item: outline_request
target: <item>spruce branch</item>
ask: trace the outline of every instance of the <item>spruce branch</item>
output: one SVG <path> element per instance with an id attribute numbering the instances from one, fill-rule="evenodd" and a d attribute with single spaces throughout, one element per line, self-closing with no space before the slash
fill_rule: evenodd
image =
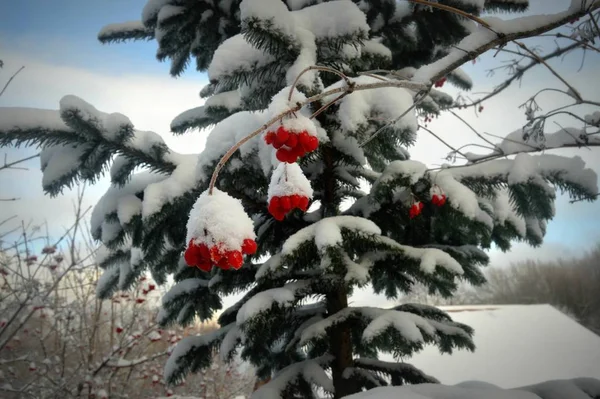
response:
<path id="1" fill-rule="evenodd" d="M 347 86 L 329 90 L 311 97 L 304 101 L 299 103 L 294 107 L 280 113 L 258 129 L 242 139 L 227 151 L 215 168 L 209 184 L 209 192 L 211 195 L 220 171 L 229 159 L 242 145 L 285 116 L 289 115 L 305 106 L 332 94 L 350 91 L 356 91 L 387 87 L 401 87 L 418 91 L 421 96 L 418 101 L 422 101 L 431 90 L 432 83 L 437 81 L 466 62 L 497 46 L 501 47 L 510 42 L 520 39 L 538 35 L 563 25 L 578 16 L 583 16 L 590 12 L 600 8 L 600 1 L 595 1 L 585 10 L 578 11 L 549 23 L 520 31 L 507 34 L 497 34 L 495 38 L 470 51 L 466 51 L 464 55 L 446 65 L 443 64 L 430 80 L 429 85 L 406 81 L 384 81 L 376 83 Z M 360 145 L 362 148 L 386 127 L 382 127 Z M 425 0 L 409 0 L 423 5 L 440 6 L 436 3 L 431 3 Z M 305 73 L 309 70 L 323 68 L 318 66 L 306 67 L 300 74 Z M 465 13 L 452 7 L 444 6 L 449 8 L 449 12 L 456 12 L 461 15 Z M 417 99 L 410 108 L 402 114 L 400 118 L 416 107 Z M 290 91 L 288 98 L 291 100 L 292 92 L 299 78 L 297 77 Z M 334 73 L 345 76 L 344 74 L 331 68 L 327 68 L 328 72 Z M 481 24 L 492 31 L 488 23 Z M 424 95 L 421 91 L 425 91 Z"/>
<path id="2" fill-rule="evenodd" d="M 569 203 L 571 204 L 584 201 L 590 201 L 600 197 L 600 193 L 595 193 L 597 194 L 590 195 L 582 198 L 570 200 Z"/>

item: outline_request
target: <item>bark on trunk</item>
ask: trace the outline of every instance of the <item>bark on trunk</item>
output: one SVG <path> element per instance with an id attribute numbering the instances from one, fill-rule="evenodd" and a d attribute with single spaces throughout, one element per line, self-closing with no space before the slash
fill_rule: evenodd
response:
<path id="1" fill-rule="evenodd" d="M 351 333 L 350 329 L 346 323 L 341 323 L 330 330 L 329 334 L 330 350 L 334 358 L 332 365 L 332 373 L 334 389 L 335 389 L 334 399 L 337 399 L 359 392 L 360 388 L 354 379 L 344 379 L 342 375 L 345 369 L 353 366 Z M 348 306 L 347 297 L 347 291 L 345 286 L 340 286 L 337 290 L 331 293 L 326 296 L 328 314 L 331 315 L 347 307 Z"/>

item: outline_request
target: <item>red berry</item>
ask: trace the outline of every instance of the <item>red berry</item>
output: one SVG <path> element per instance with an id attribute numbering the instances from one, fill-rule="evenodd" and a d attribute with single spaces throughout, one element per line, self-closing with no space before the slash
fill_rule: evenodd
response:
<path id="1" fill-rule="evenodd" d="M 292 208 L 299 208 L 300 202 L 301 202 L 301 198 L 300 195 L 296 194 L 290 196 L 290 200 Z"/>
<path id="2" fill-rule="evenodd" d="M 298 135 L 298 139 L 300 144 L 304 149 L 306 152 L 307 150 L 308 143 L 310 136 L 307 131 L 303 131 Z"/>
<path id="3" fill-rule="evenodd" d="M 154 284 L 149 284 L 148 289 L 150 291 L 154 290 L 156 288 Z"/>
<path id="4" fill-rule="evenodd" d="M 280 200 L 282 210 L 287 213 L 288 212 L 292 209 L 291 201 L 289 196 L 282 196 Z"/>
<path id="5" fill-rule="evenodd" d="M 292 154 L 297 158 L 304 156 L 306 153 L 305 149 L 302 146 L 299 140 L 297 144 L 294 148 L 291 149 Z"/>
<path id="6" fill-rule="evenodd" d="M 116 327 L 115 329 L 116 333 L 120 334 L 123 330 L 123 328 L 121 327 Z"/>
<path id="7" fill-rule="evenodd" d="M 278 209 L 273 212 L 271 212 L 272 215 L 276 220 L 281 221 L 285 219 L 285 212 L 279 209 Z"/>
<path id="8" fill-rule="evenodd" d="M 199 269 L 206 272 L 210 272 L 212 265 L 210 261 L 208 260 L 203 259 L 196 265 Z"/>
<path id="9" fill-rule="evenodd" d="M 442 194 L 440 199 L 439 202 L 438 206 L 440 207 L 444 205 L 445 204 L 447 199 L 446 195 Z"/>
<path id="10" fill-rule="evenodd" d="M 281 148 L 277 150 L 276 154 L 276 158 L 281 162 L 291 163 L 295 162 L 295 158 L 293 154 L 288 150 L 283 148 Z"/>
<path id="11" fill-rule="evenodd" d="M 264 138 L 266 144 L 270 145 L 274 142 L 275 138 L 275 133 L 271 131 L 269 132 L 267 132 Z"/>
<path id="12" fill-rule="evenodd" d="M 277 129 L 276 138 L 277 139 L 276 141 L 281 143 L 284 144 L 286 143 L 290 135 L 290 133 L 282 126 L 281 126 Z"/>
<path id="13" fill-rule="evenodd" d="M 280 208 L 281 203 L 280 202 L 280 197 L 276 196 L 273 196 L 270 201 L 269 207 L 273 207 L 275 209 Z"/>
<path id="14" fill-rule="evenodd" d="M 187 265 L 191 266 L 195 266 L 196 261 L 196 257 L 194 252 L 194 248 L 190 246 L 185 251 L 184 255 L 184 259 Z"/>
<path id="15" fill-rule="evenodd" d="M 309 201 L 308 197 L 300 196 L 299 204 L 298 206 L 302 211 L 306 211 L 308 207 Z"/>
<path id="16" fill-rule="evenodd" d="M 218 263 L 223 257 L 223 254 L 221 253 L 220 248 L 216 245 L 210 248 L 210 258 L 214 263 Z"/>
<path id="17" fill-rule="evenodd" d="M 285 144 L 287 146 L 292 149 L 296 147 L 298 143 L 298 138 L 296 134 L 294 133 L 289 133 L 289 136 Z"/>
<path id="18" fill-rule="evenodd" d="M 217 266 L 223 270 L 227 270 L 231 268 L 230 267 L 227 257 L 224 256 L 217 262 Z"/>
<path id="19" fill-rule="evenodd" d="M 202 259 L 210 260 L 211 257 L 210 252 L 210 251 L 207 245 L 202 243 L 198 245 L 198 249 L 197 249 L 199 257 Z"/>
<path id="20" fill-rule="evenodd" d="M 254 254 L 257 250 L 257 245 L 255 241 L 251 239 L 245 239 L 242 246 L 242 252 L 246 254 Z"/>
<path id="21" fill-rule="evenodd" d="M 409 216 L 411 219 L 414 218 L 420 214 L 422 210 L 424 205 L 420 202 L 415 202 L 411 207 L 409 211 Z"/>
<path id="22" fill-rule="evenodd" d="M 243 264 L 243 257 L 241 252 L 239 251 L 231 251 L 227 253 L 227 258 L 228 262 L 234 269 L 238 270 Z"/>
<path id="23" fill-rule="evenodd" d="M 318 148 L 319 142 L 316 136 L 309 136 L 307 143 L 307 144 L 305 147 L 306 151 L 309 152 L 315 151 Z"/>

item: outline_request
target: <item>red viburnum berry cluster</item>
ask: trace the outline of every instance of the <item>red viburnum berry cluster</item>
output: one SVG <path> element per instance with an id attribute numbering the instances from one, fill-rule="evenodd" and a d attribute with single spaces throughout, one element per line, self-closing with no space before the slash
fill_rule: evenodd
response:
<path id="1" fill-rule="evenodd" d="M 268 191 L 268 211 L 276 220 L 281 221 L 285 218 L 286 214 L 295 209 L 299 209 L 306 213 L 313 193 L 310 183 L 303 173 L 299 165 L 295 163 L 291 164 L 281 163 L 277 167 L 273 172 Z"/>
<path id="2" fill-rule="evenodd" d="M 266 143 L 273 146 L 277 150 L 276 155 L 277 159 L 281 162 L 294 163 L 301 157 L 308 153 L 315 151 L 318 147 L 319 143 L 317 137 L 311 135 L 306 131 L 302 131 L 298 133 L 288 130 L 284 126 L 280 126 L 276 131 L 268 131 L 264 138 Z"/>
<path id="3" fill-rule="evenodd" d="M 440 207 L 444 206 L 447 200 L 447 196 L 439 186 L 435 185 L 430 189 L 431 199 L 431 203 L 436 206 Z M 409 210 L 409 217 L 412 219 L 420 215 L 424 207 L 424 203 L 419 201 L 414 201 Z"/>
<path id="4" fill-rule="evenodd" d="M 409 213 L 409 217 L 412 219 L 420 215 L 424 207 L 424 205 L 422 202 L 418 201 L 416 202 L 414 202 L 410 208 Z"/>
<path id="5" fill-rule="evenodd" d="M 307 210 L 309 202 L 309 197 L 303 196 L 296 194 L 292 195 L 282 196 L 273 196 L 270 200 L 268 210 L 269 212 L 276 220 L 281 221 L 285 218 L 285 215 L 294 209 L 299 209 L 304 212 Z"/>
<path id="6" fill-rule="evenodd" d="M 213 264 L 222 269 L 227 270 L 231 268 L 238 270 L 243 265 L 243 254 L 254 254 L 257 249 L 257 245 L 255 241 L 251 239 L 245 239 L 240 250 L 225 250 L 219 245 L 215 245 L 210 247 L 203 243 L 196 244 L 192 238 L 189 243 L 184 255 L 184 259 L 188 265 L 197 267 L 201 270 L 208 272 L 211 270 Z"/>
<path id="7" fill-rule="evenodd" d="M 433 121 L 433 114 L 426 114 L 424 120 L 425 123 L 428 123 Z"/>
<path id="8" fill-rule="evenodd" d="M 444 77 L 436 82 L 435 81 L 434 87 L 439 88 L 443 87 L 443 86 L 447 80 L 447 79 L 448 78 Z"/>
<path id="9" fill-rule="evenodd" d="M 434 194 L 431 199 L 431 203 L 439 207 L 443 206 L 446 202 L 447 198 L 445 194 Z"/>
<path id="10" fill-rule="evenodd" d="M 253 223 L 244 210 L 240 201 L 213 187 L 212 193 L 207 190 L 198 198 L 191 211 L 187 225 L 187 237 L 188 245 L 184 253 L 184 260 L 189 266 L 196 267 L 206 272 L 210 271 L 214 265 L 224 270 L 240 268 L 244 262 L 243 255 L 254 254 L 257 250 Z"/>

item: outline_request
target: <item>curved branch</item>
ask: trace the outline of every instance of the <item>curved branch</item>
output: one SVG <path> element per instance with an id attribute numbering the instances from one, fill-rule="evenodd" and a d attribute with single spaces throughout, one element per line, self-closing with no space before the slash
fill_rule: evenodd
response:
<path id="1" fill-rule="evenodd" d="M 530 28 L 508 33 L 500 33 L 493 39 L 479 45 L 474 46 L 463 55 L 457 57 L 455 52 L 451 53 L 432 64 L 427 65 L 418 70 L 417 73 L 425 68 L 430 69 L 435 71 L 432 76 L 427 76 L 428 80 L 432 82 L 438 81 L 451 71 L 455 70 L 463 64 L 475 58 L 479 55 L 495 47 L 504 45 L 515 40 L 524 39 L 542 34 L 566 24 L 574 18 L 585 16 L 588 13 L 600 8 L 600 2 L 596 1 L 587 9 L 579 10 L 572 12 L 564 12 L 548 16 L 550 22 Z M 527 20 L 531 17 L 522 17 L 510 21 L 511 26 L 523 26 L 527 27 L 533 25 Z M 476 31 L 466 37 L 463 41 L 480 33 L 480 31 Z M 520 24 L 521 20 L 524 23 Z"/>
<path id="2" fill-rule="evenodd" d="M 532 68 L 540 64 L 540 61 L 536 59 L 525 66 L 517 69 L 517 72 L 513 74 L 510 78 L 506 80 L 490 93 L 481 98 L 471 102 L 470 104 L 457 105 L 446 108 L 447 109 L 463 107 L 462 108 L 479 106 L 483 102 L 497 95 L 509 87 L 513 82 L 522 78 L 524 74 Z M 581 46 L 577 43 L 574 43 L 566 47 L 558 49 L 541 58 L 542 60 L 547 61 L 553 58 L 559 57 L 568 52 Z M 526 55 L 522 55 L 525 57 L 532 58 Z"/>

